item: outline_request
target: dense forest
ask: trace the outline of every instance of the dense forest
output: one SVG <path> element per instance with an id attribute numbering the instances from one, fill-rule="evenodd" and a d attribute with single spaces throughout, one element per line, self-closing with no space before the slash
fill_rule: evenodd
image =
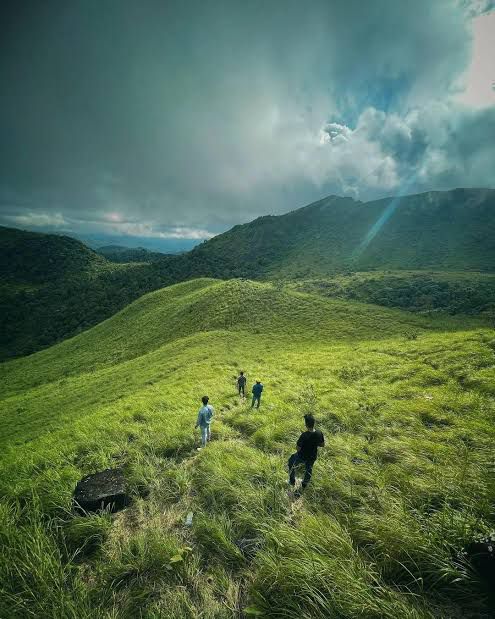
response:
<path id="1" fill-rule="evenodd" d="M 480 273 L 409 271 L 371 271 L 367 272 L 343 274 L 324 279 L 298 280 L 289 284 L 290 287 L 300 291 L 315 293 L 332 298 L 356 300 L 388 307 L 395 307 L 409 311 L 426 313 L 443 312 L 450 314 L 482 315 L 495 320 L 495 274 Z"/>
<path id="2" fill-rule="evenodd" d="M 106 245 L 97 248 L 95 251 L 110 261 L 118 263 L 141 262 L 153 262 L 164 258 L 165 254 L 160 252 L 154 252 L 141 247 L 134 248 L 116 245 Z"/>

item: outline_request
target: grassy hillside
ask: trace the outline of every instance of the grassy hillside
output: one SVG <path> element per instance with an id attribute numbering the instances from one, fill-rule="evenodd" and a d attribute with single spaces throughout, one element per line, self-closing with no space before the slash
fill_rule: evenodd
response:
<path id="1" fill-rule="evenodd" d="M 28 354 L 80 332 L 112 315 L 143 294 L 170 284 L 200 277 L 228 278 L 241 277 L 264 280 L 326 278 L 351 271 L 387 270 L 495 271 L 495 190 L 458 189 L 363 203 L 333 196 L 281 216 L 266 216 L 217 236 L 182 255 L 145 254 L 142 262 L 134 262 L 136 251 L 125 254 L 134 261 L 123 264 L 112 263 L 73 239 L 52 235 L 43 235 L 4 228 L 0 229 L 0 254 L 3 266 L 0 290 L 0 359 Z M 398 289 L 369 295 L 358 290 L 356 298 L 409 309 L 411 305 L 422 309 L 421 299 L 432 295 L 431 282 L 405 284 L 393 278 L 387 280 L 387 287 Z M 435 291 L 433 307 L 453 312 L 477 313 L 479 305 L 494 304 L 493 286 L 487 286 L 473 294 L 456 285 L 448 290 Z M 451 297 L 445 308 L 445 293 Z"/>
<path id="2" fill-rule="evenodd" d="M 1 365 L 0 535 L 4 560 L 0 564 L 0 617 L 196 617 L 378 618 L 490 617 L 488 592 L 461 553 L 470 541 L 493 530 L 495 489 L 489 463 L 494 461 L 494 332 L 477 321 L 426 317 L 354 302 L 334 300 L 255 282 L 198 280 L 151 293 L 93 329 L 35 355 Z M 134 505 L 118 515 L 75 516 L 70 509 L 73 486 L 82 475 L 119 464 L 126 469 L 134 494 Z M 328 443 L 315 466 L 313 482 L 302 499 L 295 500 L 286 492 L 284 464 L 301 429 L 302 413 L 312 410 L 316 415 Z M 199 397 L 207 392 L 216 408 L 212 444 L 197 453 L 198 437 L 193 430 Z M 247 371 L 249 383 L 259 376 L 265 384 L 261 410 L 254 412 L 235 395 L 234 380 L 239 368 Z M 188 511 L 194 512 L 192 528 L 183 524 Z"/>

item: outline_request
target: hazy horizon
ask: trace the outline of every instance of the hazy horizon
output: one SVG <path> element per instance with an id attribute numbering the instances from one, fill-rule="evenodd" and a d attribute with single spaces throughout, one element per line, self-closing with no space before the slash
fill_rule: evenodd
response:
<path id="1" fill-rule="evenodd" d="M 72 237 L 82 242 L 87 246 L 94 250 L 107 246 L 124 247 L 132 249 L 141 248 L 154 252 L 167 253 L 182 253 L 190 250 L 204 241 L 208 240 L 217 235 L 212 235 L 207 238 L 184 238 L 179 235 L 166 238 L 159 236 L 143 236 L 96 233 L 81 233 L 56 229 L 52 229 L 48 226 L 29 227 L 17 226 L 5 226 L 23 230 Z M 436 191 L 441 193 L 450 191 L 461 190 L 486 191 L 495 191 L 495 187 L 454 187 L 449 190 L 431 190 L 432 193 Z M 394 200 L 412 195 L 419 195 L 431 192 L 427 190 L 418 194 L 407 194 L 395 196 L 389 195 L 370 201 L 361 201 L 365 204 L 387 199 Z M 309 204 L 303 205 L 278 215 L 284 215 L 299 209 L 305 208 L 333 196 L 324 196 Z M 237 225 L 251 222 L 234 222 L 231 226 L 217 233 L 221 234 L 230 230 Z M 258 217 L 273 215 L 270 213 L 264 213 Z M 335 196 L 339 198 L 348 198 L 351 196 Z"/>

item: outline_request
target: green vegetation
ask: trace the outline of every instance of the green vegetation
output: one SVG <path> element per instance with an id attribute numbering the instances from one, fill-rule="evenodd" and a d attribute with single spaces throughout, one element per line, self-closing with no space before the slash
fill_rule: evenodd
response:
<path id="1" fill-rule="evenodd" d="M 25 283 L 34 283 L 42 285 L 50 281 L 55 281 L 65 277 L 70 277 L 79 272 L 97 268 L 105 264 L 105 260 L 94 252 L 78 241 L 69 237 L 24 231 L 0 226 L 0 275 L 2 282 Z"/>
<path id="2" fill-rule="evenodd" d="M 486 273 L 407 271 L 372 271 L 337 275 L 323 279 L 300 280 L 288 283 L 292 289 L 314 293 L 337 299 L 350 299 L 417 312 L 446 312 L 450 314 L 483 315 L 495 321 L 495 275 Z"/>
<path id="3" fill-rule="evenodd" d="M 77 240 L 56 235 L 45 235 L 0 227 L 0 259 L 2 280 L 0 286 L 0 359 L 29 354 L 88 328 L 109 317 L 146 292 L 170 283 L 171 279 L 157 273 L 150 273 L 145 263 L 114 264 L 94 252 Z"/>
<path id="4" fill-rule="evenodd" d="M 181 259 L 184 273 L 222 277 L 259 277 L 295 279 L 326 276 L 348 270 L 357 271 L 377 270 L 432 269 L 439 271 L 495 271 L 495 220 L 494 216 L 495 190 L 460 189 L 452 191 L 427 193 L 363 203 L 347 198 L 332 196 L 281 216 L 266 216 L 217 236 L 195 248 Z"/>
<path id="5" fill-rule="evenodd" d="M 268 283 L 201 279 L 149 293 L 97 327 L 42 352 L 0 365 L 1 426 L 0 511 L 0 617 L 139 617 L 196 618 L 273 617 L 296 618 L 489 618 L 489 593 L 461 551 L 472 540 L 495 529 L 495 488 L 491 466 L 494 457 L 495 333 L 482 318 L 428 316 L 298 292 Z M 114 466 L 124 466 L 135 498 L 132 506 L 117 515 L 74 516 L 70 506 L 74 485 L 83 475 Z M 302 413 L 314 411 L 328 443 L 315 466 L 313 480 L 304 497 L 294 502 L 287 494 L 285 464 L 301 429 Z M 216 410 L 212 443 L 198 454 L 199 437 L 192 432 L 200 397 L 207 392 Z M 260 376 L 266 386 L 260 411 L 253 411 L 236 396 L 234 381 L 239 369 L 247 370 L 249 382 Z M 183 524 L 189 510 L 194 513 L 192 528 Z"/>
<path id="6" fill-rule="evenodd" d="M 331 196 L 313 204 L 278 217 L 269 216 L 235 227 L 181 255 L 163 255 L 135 250 L 112 256 L 113 263 L 73 239 L 0 228 L 0 257 L 2 281 L 0 288 L 0 359 L 29 354 L 80 332 L 109 317 L 145 293 L 175 283 L 200 277 L 237 278 L 284 281 L 337 278 L 338 286 L 327 286 L 326 292 L 338 297 L 356 299 L 413 310 L 431 309 L 457 313 L 491 312 L 495 302 L 493 280 L 473 274 L 471 285 L 453 276 L 416 277 L 409 283 L 406 276 L 385 277 L 378 274 L 374 281 L 350 281 L 341 286 L 337 276 L 352 271 L 388 270 L 495 271 L 495 190 L 460 189 L 446 192 L 435 192 L 367 203 Z M 133 261 L 122 264 L 123 259 Z"/>
<path id="7" fill-rule="evenodd" d="M 118 263 L 141 262 L 147 263 L 163 259 L 165 255 L 164 253 L 154 252 L 140 247 L 136 248 L 114 245 L 100 246 L 95 251 L 110 261 Z"/>

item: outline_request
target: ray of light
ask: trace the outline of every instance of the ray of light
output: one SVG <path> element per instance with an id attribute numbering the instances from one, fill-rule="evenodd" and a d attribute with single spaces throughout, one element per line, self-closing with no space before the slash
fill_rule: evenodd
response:
<path id="1" fill-rule="evenodd" d="M 412 174 L 405 182 L 401 188 L 400 195 L 392 199 L 382 212 L 378 219 L 369 230 L 362 241 L 353 253 L 353 258 L 357 258 L 362 254 L 393 214 L 401 202 L 402 197 L 408 194 L 409 190 L 416 180 L 416 174 Z"/>

